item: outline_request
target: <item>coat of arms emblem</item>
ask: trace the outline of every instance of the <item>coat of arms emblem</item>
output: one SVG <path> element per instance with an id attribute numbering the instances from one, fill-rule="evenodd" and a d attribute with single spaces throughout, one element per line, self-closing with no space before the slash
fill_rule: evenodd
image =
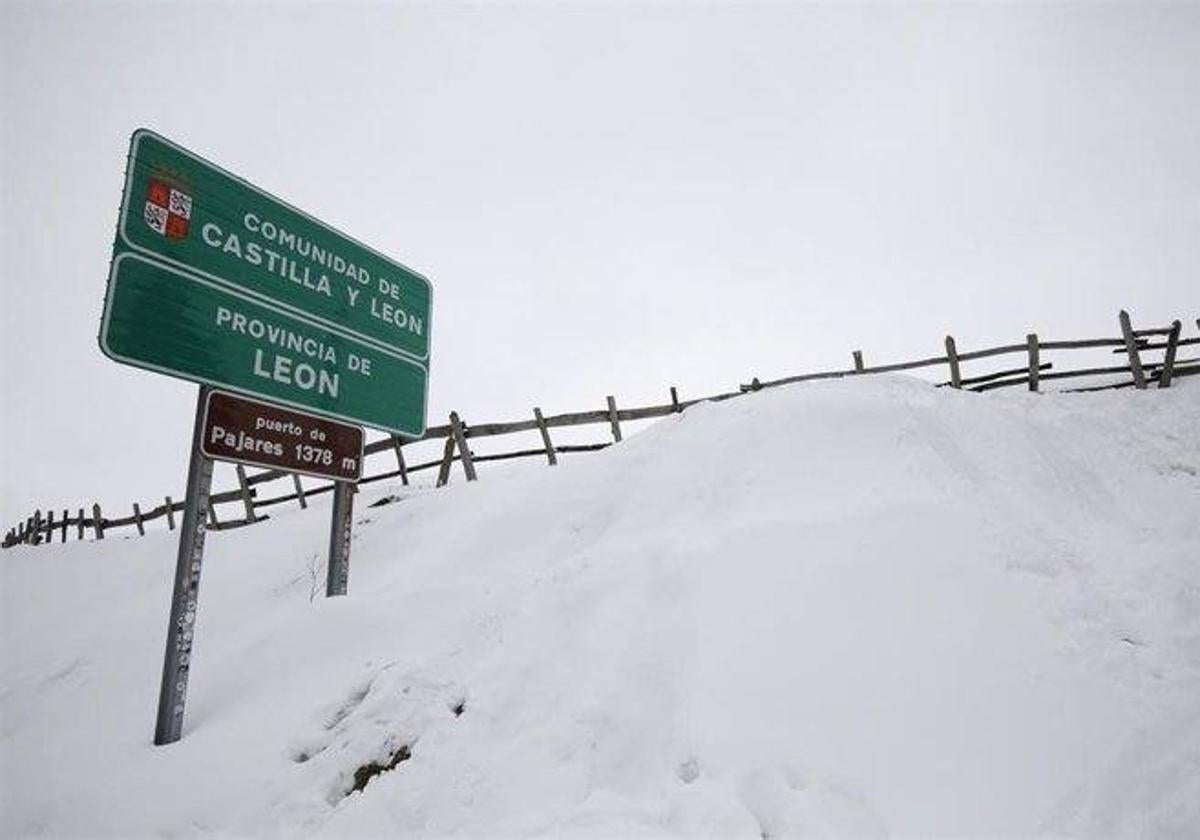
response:
<path id="1" fill-rule="evenodd" d="M 192 206 L 192 197 L 178 188 L 156 178 L 151 178 L 148 185 L 144 213 L 145 222 L 153 230 L 169 239 L 182 240 L 188 235 Z"/>

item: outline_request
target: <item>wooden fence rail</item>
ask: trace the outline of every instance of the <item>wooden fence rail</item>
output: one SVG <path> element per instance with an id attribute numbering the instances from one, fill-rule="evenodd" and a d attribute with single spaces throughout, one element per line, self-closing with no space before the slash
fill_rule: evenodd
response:
<path id="1" fill-rule="evenodd" d="M 527 419 L 473 425 L 453 411 L 447 424 L 429 427 L 421 437 L 405 441 L 393 435 L 370 443 L 364 447 L 364 462 L 372 456 L 391 457 L 396 467 L 365 475 L 359 483 L 366 484 L 398 478 L 406 486 L 412 473 L 438 469 L 437 486 L 446 485 L 457 462 L 469 482 L 477 479 L 477 464 L 524 458 L 545 459 L 550 467 L 558 464 L 560 455 L 598 451 L 623 440 L 622 423 L 645 421 L 680 412 L 697 403 L 731 399 L 766 388 L 802 382 L 913 370 L 946 365 L 949 379 L 938 386 L 981 392 L 1021 385 L 1036 393 L 1044 382 L 1072 378 L 1127 375 L 1131 378 L 1084 386 L 1070 390 L 1087 391 L 1113 388 L 1168 388 L 1176 377 L 1200 374 L 1200 358 L 1178 359 L 1178 349 L 1200 345 L 1200 337 L 1181 338 L 1182 326 L 1178 320 L 1165 327 L 1134 329 L 1127 311 L 1118 314 L 1121 336 L 1043 342 L 1035 332 L 1027 335 L 1024 342 L 962 352 L 951 335 L 944 338 L 944 354 L 905 362 L 868 366 L 861 350 L 853 350 L 851 368 L 793 375 L 765 381 L 756 377 L 732 391 L 697 399 L 681 400 L 675 387 L 670 388 L 670 403 L 632 408 L 619 408 L 613 396 L 606 396 L 604 408 L 546 416 L 538 406 Z M 332 491 L 332 481 L 305 487 L 297 475 L 270 468 L 250 475 L 242 465 L 236 465 L 237 488 L 210 495 L 207 528 L 217 530 L 240 527 L 267 519 L 262 509 L 294 501 L 304 509 L 312 497 Z M 52 508 L 44 515 L 40 509 L 9 530 L 0 546 L 50 543 L 57 532 L 64 543 L 72 526 L 79 541 L 91 530 L 94 539 L 105 539 L 113 529 L 133 527 L 144 536 L 147 523 L 165 517 L 169 529 L 176 528 L 175 514 L 185 506 L 168 495 L 162 503 L 146 509 L 134 501 L 131 515 L 108 518 L 94 502 L 89 516 L 82 506 L 73 517 L 65 507 L 57 519 Z M 1042 358 L 1046 351 L 1103 350 L 1125 356 L 1123 364 L 1062 370 Z M 541 447 L 478 455 L 470 450 L 471 440 L 537 431 Z M 551 429 L 589 425 L 607 426 L 611 440 L 582 444 L 554 444 Z M 1023 364 L 989 372 L 963 375 L 965 364 L 1013 354 L 1025 356 Z M 443 441 L 441 455 L 432 459 L 408 464 L 404 450 L 425 441 Z M 285 480 L 292 492 L 260 497 L 259 486 Z M 220 519 L 217 505 L 237 504 L 241 515 Z M 1162 361 L 1149 361 L 1143 355 L 1162 351 Z"/>

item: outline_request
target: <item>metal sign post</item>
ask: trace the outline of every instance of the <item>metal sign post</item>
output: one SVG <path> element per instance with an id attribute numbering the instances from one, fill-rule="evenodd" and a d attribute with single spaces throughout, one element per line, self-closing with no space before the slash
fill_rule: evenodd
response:
<path id="1" fill-rule="evenodd" d="M 213 462 L 203 455 L 200 447 L 205 409 L 209 388 L 202 385 L 198 394 L 188 472 L 185 503 L 180 534 L 174 585 L 158 705 L 154 744 L 161 745 L 177 742 L 181 735 L 192 654 L 199 585 L 206 529 L 206 514 L 212 478 Z"/>
<path id="2" fill-rule="evenodd" d="M 335 482 L 329 554 L 327 565 L 327 576 L 326 597 L 346 595 L 348 580 L 353 511 L 353 496 L 357 489 L 357 485 L 344 481 Z"/>

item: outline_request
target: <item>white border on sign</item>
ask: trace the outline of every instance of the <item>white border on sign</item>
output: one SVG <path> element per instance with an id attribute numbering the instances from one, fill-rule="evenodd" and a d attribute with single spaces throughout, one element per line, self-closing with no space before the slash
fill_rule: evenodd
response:
<path id="1" fill-rule="evenodd" d="M 109 358 L 118 362 L 202 384 L 213 385 L 238 394 L 261 399 L 265 398 L 289 407 L 357 425 L 362 425 L 411 438 L 418 438 L 424 435 L 427 425 L 428 392 L 429 382 L 428 370 L 407 356 L 370 347 L 376 352 L 383 352 L 400 362 L 415 368 L 423 374 L 424 392 L 419 431 L 391 427 L 284 399 L 258 393 L 222 380 L 207 379 L 179 370 L 120 355 L 108 348 L 107 339 L 118 266 L 125 258 L 140 261 L 176 275 L 192 282 L 209 287 L 221 293 L 242 298 L 255 305 L 275 310 L 278 314 L 326 331 L 327 327 L 242 294 L 223 285 L 217 284 L 132 252 L 123 252 L 112 260 L 99 339 L 100 350 Z M 356 339 L 341 336 L 352 342 Z"/>
<path id="2" fill-rule="evenodd" d="M 385 349 L 392 353 L 401 353 L 426 364 L 430 357 L 432 338 L 433 287 L 428 278 L 317 219 L 238 176 L 212 163 L 149 129 L 139 127 L 132 135 L 118 229 L 119 238 L 126 247 L 134 251 L 207 278 L 307 318 L 319 321 L 324 328 L 351 335 L 363 343 Z M 418 278 L 427 286 L 430 310 L 426 313 L 427 342 L 423 356 L 387 344 L 378 338 L 360 333 L 344 325 L 273 298 L 134 243 L 126 233 L 126 223 L 132 200 L 131 192 L 138 147 L 143 137 L 150 137 L 220 174 L 237 182 L 299 215 L 316 225 Z"/>
<path id="3" fill-rule="evenodd" d="M 320 415 L 299 411 L 260 399 L 251 398 L 228 391 L 214 389 L 209 391 L 206 398 L 202 430 L 207 429 L 212 398 L 218 394 L 274 409 L 291 411 L 313 420 L 342 426 L 354 430 L 359 436 L 358 470 L 354 479 L 300 469 L 289 469 L 280 465 L 210 453 L 206 448 L 207 436 L 202 436 L 200 449 L 203 455 L 213 460 L 244 464 L 287 473 L 296 473 L 312 477 L 338 481 L 350 481 L 354 483 L 361 481 L 365 454 L 365 433 L 359 425 L 338 422 Z"/>

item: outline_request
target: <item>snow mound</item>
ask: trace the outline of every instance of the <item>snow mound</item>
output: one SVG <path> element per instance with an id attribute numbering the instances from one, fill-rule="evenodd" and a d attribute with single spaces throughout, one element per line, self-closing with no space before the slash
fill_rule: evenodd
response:
<path id="1" fill-rule="evenodd" d="M 358 497 L 349 597 L 321 598 L 328 509 L 284 512 L 261 526 L 209 535 L 185 739 L 162 749 L 150 745 L 174 556 L 173 535 L 8 550 L 1 558 L 0 831 L 6 836 L 424 836 L 572 838 L 890 836 L 1185 836 L 1200 827 L 1200 388 L 1076 395 L 970 395 L 903 378 L 873 377 L 766 391 L 670 417 L 615 448 L 557 466 L 428 492 L 389 486 Z M 392 492 L 400 501 L 373 509 L 369 502 Z"/>

